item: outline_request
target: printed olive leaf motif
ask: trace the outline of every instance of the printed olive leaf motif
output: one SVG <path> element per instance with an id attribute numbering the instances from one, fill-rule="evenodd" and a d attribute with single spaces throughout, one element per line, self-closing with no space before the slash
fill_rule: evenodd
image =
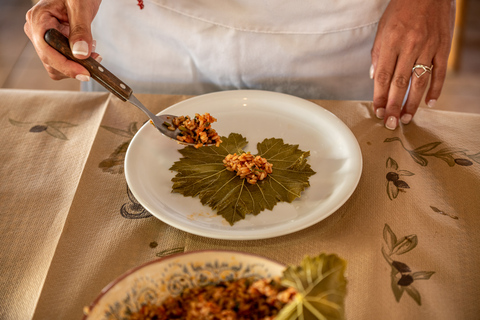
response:
<path id="1" fill-rule="evenodd" d="M 222 160 L 229 154 L 243 154 L 243 149 L 247 144 L 247 140 L 239 134 L 231 133 L 228 138 L 222 137 L 222 144 L 218 147 L 210 146 L 196 149 L 189 146 L 178 151 L 184 156 L 169 169 L 178 172 L 173 179 L 173 192 L 180 193 L 186 196 L 194 197 L 198 196 L 203 205 L 207 205 L 214 209 L 232 225 L 236 222 L 245 218 L 246 214 L 257 214 L 266 209 L 272 210 L 279 201 L 291 202 L 300 196 L 302 191 L 309 186 L 308 178 L 315 173 L 307 162 L 308 153 L 298 149 L 298 145 L 285 144 L 282 139 L 266 139 L 257 145 L 258 155 L 267 159 L 273 166 L 273 172 L 264 180 L 253 185 L 240 178 L 233 172 L 226 170 Z"/>
<path id="2" fill-rule="evenodd" d="M 410 235 L 406 236 L 399 240 L 398 241 L 396 236 L 389 226 L 386 224 L 384 228 L 383 233 L 384 240 L 388 247 L 389 251 L 388 255 L 391 256 L 393 254 L 399 255 L 404 254 L 414 249 L 418 244 L 418 240 L 416 235 Z"/>
<path id="3" fill-rule="evenodd" d="M 392 252 L 397 243 L 397 238 L 395 234 L 387 224 L 386 224 L 383 230 L 383 237 L 386 244 L 390 252 Z"/>
<path id="4" fill-rule="evenodd" d="M 344 319 L 344 302 L 346 294 L 346 288 L 347 282 L 344 275 L 346 267 L 346 261 L 333 254 L 330 255 L 322 254 L 313 258 L 308 257 L 304 258 L 300 265 L 295 267 L 289 266 L 284 272 L 281 281 L 282 285 L 295 288 L 299 294 L 296 296 L 295 300 L 286 305 L 275 318 L 276 320 L 311 319 L 327 319 L 331 320 L 340 319 Z"/>
<path id="5" fill-rule="evenodd" d="M 393 159 L 390 157 L 389 157 L 386 162 L 386 167 L 389 168 L 390 168 L 396 171 L 399 167 L 397 162 Z"/>
<path id="6" fill-rule="evenodd" d="M 421 305 L 421 296 L 419 292 L 414 286 L 414 282 L 418 280 L 428 280 L 436 272 L 430 271 L 422 271 L 412 272 L 411 268 L 406 264 L 400 261 L 394 259 L 394 256 L 402 255 L 414 249 L 418 244 L 418 240 L 416 235 L 412 235 L 406 236 L 399 240 L 395 234 L 387 224 L 384 225 L 383 236 L 386 248 L 383 245 L 381 251 L 384 258 L 391 267 L 391 285 L 392 291 L 397 302 L 399 302 L 404 292 L 405 292 L 419 305 Z"/>
<path id="7" fill-rule="evenodd" d="M 480 163 L 480 151 L 479 153 L 470 155 L 465 155 L 469 158 L 477 163 Z M 464 161 L 466 159 L 456 159 L 456 163 L 460 165 L 470 165 L 469 163 Z M 463 164 L 458 163 L 460 162 L 461 160 Z"/>
<path id="8" fill-rule="evenodd" d="M 404 189 L 408 189 L 411 187 L 405 181 L 400 179 L 400 177 L 405 176 L 412 176 L 415 174 L 406 170 L 398 170 L 399 167 L 397 162 L 393 158 L 389 157 L 386 162 L 386 167 L 390 170 L 386 175 L 387 182 L 386 187 L 387 194 L 391 200 L 396 199 L 400 191 L 404 191 Z"/>
<path id="9" fill-rule="evenodd" d="M 396 243 L 391 252 L 391 254 L 401 255 L 406 253 L 410 251 L 416 247 L 418 243 L 417 236 L 415 235 L 408 235 Z"/>
<path id="10" fill-rule="evenodd" d="M 29 132 L 36 133 L 45 132 L 51 136 L 63 140 L 68 140 L 67 136 L 64 133 L 61 129 L 65 129 L 77 126 L 68 122 L 62 121 L 47 121 L 43 123 L 39 124 L 35 124 L 30 122 L 22 122 L 14 120 L 9 118 L 9 122 L 13 125 L 23 127 L 27 126 L 31 126 Z"/>
<path id="11" fill-rule="evenodd" d="M 447 213 L 441 210 L 436 207 L 432 206 L 429 207 L 433 210 L 433 211 L 442 215 L 448 216 L 453 219 L 457 220 L 459 219 L 458 216 Z"/>
<path id="12" fill-rule="evenodd" d="M 14 125 L 15 126 L 27 126 L 33 124 L 30 122 L 22 122 L 14 120 L 10 118 L 9 119 L 10 124 Z"/>
<path id="13" fill-rule="evenodd" d="M 124 170 L 124 162 L 126 154 L 129 144 L 131 140 L 138 130 L 137 126 L 137 122 L 133 122 L 129 124 L 128 130 L 125 130 L 107 126 L 100 126 L 103 128 L 115 134 L 129 139 L 122 143 L 112 152 L 108 158 L 100 162 L 99 166 L 104 172 L 108 172 L 114 174 L 122 174 Z"/>
<path id="14" fill-rule="evenodd" d="M 156 256 L 159 257 L 164 257 L 173 254 L 177 253 L 181 253 L 185 251 L 185 248 L 183 247 L 176 247 L 178 248 L 173 248 L 161 251 L 156 253 Z"/>
<path id="15" fill-rule="evenodd" d="M 400 142 L 401 146 L 408 152 L 414 161 L 423 166 L 427 166 L 429 161 L 425 158 L 431 156 L 442 160 L 452 167 L 456 164 L 462 166 L 469 166 L 473 164 L 472 160 L 480 164 L 480 153 L 469 155 L 467 154 L 465 149 L 455 148 L 442 148 L 438 150 L 433 151 L 443 143 L 441 142 L 436 142 L 428 143 L 412 150 L 407 149 L 404 145 L 402 140 L 398 137 L 394 137 L 385 139 L 384 142 L 392 142 L 396 141 Z M 465 157 L 470 159 L 463 158 Z"/>
<path id="16" fill-rule="evenodd" d="M 61 121 L 47 121 L 46 123 L 47 127 L 46 132 L 52 136 L 63 140 L 69 140 L 66 136 L 60 129 L 68 128 L 76 126 L 76 125 Z"/>
<path id="17" fill-rule="evenodd" d="M 127 130 L 121 129 L 116 128 L 108 126 L 104 126 L 102 125 L 101 127 L 117 135 L 119 135 L 131 139 L 136 133 L 138 131 L 137 122 L 134 122 L 130 123 L 128 128 Z"/>
<path id="18" fill-rule="evenodd" d="M 125 171 L 123 166 L 127 149 L 130 142 L 130 140 L 123 143 L 116 148 L 114 152 L 112 152 L 108 158 L 103 160 L 99 163 L 99 167 L 105 172 L 122 174 Z"/>
<path id="19" fill-rule="evenodd" d="M 185 247 L 173 247 L 175 248 L 166 249 L 156 253 L 155 255 L 158 257 L 163 257 L 177 253 L 181 253 L 185 251 Z M 154 249 L 158 247 L 158 243 L 156 241 L 152 241 L 151 243 L 150 241 L 149 247 L 152 249 Z"/>

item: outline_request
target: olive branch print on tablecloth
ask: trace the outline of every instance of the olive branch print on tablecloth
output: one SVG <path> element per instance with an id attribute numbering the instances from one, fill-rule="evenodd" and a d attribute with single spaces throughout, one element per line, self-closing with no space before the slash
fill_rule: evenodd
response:
<path id="1" fill-rule="evenodd" d="M 409 189 L 410 187 L 407 182 L 399 178 L 406 176 L 412 176 L 415 174 L 406 170 L 400 170 L 397 162 L 393 158 L 389 157 L 386 162 L 386 168 L 390 171 L 386 175 L 387 182 L 386 187 L 387 194 L 390 200 L 397 199 L 399 192 L 405 192 L 404 188 L 405 189 Z"/>
<path id="2" fill-rule="evenodd" d="M 407 151 L 413 159 L 414 161 L 423 166 L 428 166 L 428 161 L 426 157 L 434 157 L 444 161 L 452 168 L 455 164 L 462 166 L 469 166 L 473 165 L 473 161 L 480 164 L 480 152 L 475 154 L 467 154 L 468 150 L 457 148 L 441 147 L 442 142 L 436 142 L 428 143 L 412 150 L 407 149 L 404 145 L 403 141 L 399 137 L 394 137 L 385 139 L 384 142 L 391 142 L 398 141 L 402 145 L 403 149 Z"/>
<path id="3" fill-rule="evenodd" d="M 30 127 L 29 132 L 35 133 L 39 133 L 44 132 L 48 134 L 53 137 L 63 140 L 69 140 L 63 131 L 63 129 L 70 128 L 78 125 L 73 124 L 63 121 L 50 121 L 33 123 L 31 122 L 22 122 L 14 120 L 10 118 L 9 119 L 10 124 L 20 127 Z"/>
<path id="4" fill-rule="evenodd" d="M 416 247 L 418 243 L 417 236 L 412 234 L 399 239 L 386 223 L 383 232 L 383 237 L 385 242 L 381 249 L 383 256 L 388 264 L 391 266 L 391 287 L 394 295 L 397 302 L 399 302 L 405 291 L 418 305 L 421 305 L 421 297 L 420 293 L 415 286 L 416 281 L 421 280 L 428 280 L 436 272 L 432 271 L 422 271 L 412 272 L 411 268 L 406 264 L 397 260 L 398 256 L 408 253 Z"/>

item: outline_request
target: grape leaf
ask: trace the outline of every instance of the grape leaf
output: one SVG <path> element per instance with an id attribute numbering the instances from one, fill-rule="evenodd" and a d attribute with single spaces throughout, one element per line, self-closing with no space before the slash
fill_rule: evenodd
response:
<path id="1" fill-rule="evenodd" d="M 300 196 L 302 191 L 309 186 L 308 178 L 315 173 L 307 162 L 308 153 L 298 149 L 298 145 L 285 144 L 282 139 L 271 138 L 257 144 L 258 155 L 266 159 L 273 164 L 273 172 L 264 180 L 252 185 L 237 176 L 235 172 L 227 171 L 222 160 L 229 154 L 242 154 L 248 142 L 241 134 L 232 133 L 227 137 L 221 137 L 222 142 L 219 147 L 210 146 L 198 148 L 188 146 L 178 151 L 184 156 L 169 169 L 178 172 L 173 179 L 172 191 L 187 196 L 198 197 L 203 205 L 208 205 L 227 220 L 231 225 L 240 220 L 244 219 L 247 214 L 256 215 L 266 209 L 272 210 L 275 205 L 281 201 L 291 202 Z"/>
<path id="2" fill-rule="evenodd" d="M 296 319 L 307 320 L 313 319 L 334 320 L 344 319 L 344 302 L 346 294 L 346 286 L 347 282 L 344 275 L 346 267 L 346 261 L 333 254 L 329 255 L 323 254 L 312 258 L 307 256 L 303 260 L 300 266 L 289 266 L 283 273 L 281 281 L 282 285 L 295 288 L 297 292 L 295 299 L 284 307 L 275 318 L 277 320 L 292 320 Z"/>

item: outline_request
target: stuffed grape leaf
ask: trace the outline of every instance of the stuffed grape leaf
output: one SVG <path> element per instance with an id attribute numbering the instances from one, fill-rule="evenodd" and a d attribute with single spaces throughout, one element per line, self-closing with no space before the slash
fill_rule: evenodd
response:
<path id="1" fill-rule="evenodd" d="M 231 225 L 240 220 L 244 219 L 247 214 L 256 215 L 266 209 L 272 210 L 275 205 L 281 201 L 291 202 L 300 196 L 302 191 L 309 186 L 309 177 L 315 173 L 307 162 L 308 153 L 298 149 L 298 145 L 285 144 L 282 139 L 271 138 L 257 144 L 258 155 L 264 158 L 273 165 L 273 172 L 264 180 L 252 185 L 237 176 L 235 172 L 226 170 L 222 160 L 229 154 L 242 154 L 248 142 L 241 134 L 232 133 L 227 137 L 220 137 L 223 141 L 219 147 L 211 146 L 196 148 L 189 146 L 179 150 L 183 157 L 169 169 L 178 172 L 173 179 L 172 191 L 187 196 L 198 197 L 203 205 L 208 205 L 227 220 Z"/>
<path id="2" fill-rule="evenodd" d="M 321 254 L 313 259 L 307 256 L 302 262 L 300 266 L 290 266 L 283 272 L 283 276 L 281 280 L 282 285 L 295 288 L 298 293 L 293 301 L 286 305 L 275 318 L 277 320 L 312 320 L 316 319 L 329 320 L 339 320 L 344 319 L 344 302 L 346 294 L 346 280 L 344 275 L 346 267 L 346 261 L 333 254 L 329 255 Z"/>

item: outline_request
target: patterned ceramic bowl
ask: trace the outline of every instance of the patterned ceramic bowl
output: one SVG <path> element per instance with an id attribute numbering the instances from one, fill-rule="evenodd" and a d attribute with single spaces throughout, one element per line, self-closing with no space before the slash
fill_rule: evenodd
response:
<path id="1" fill-rule="evenodd" d="M 256 255 L 239 252 L 213 250 L 215 251 L 199 251 L 173 255 L 146 263 L 125 273 L 102 290 L 90 307 L 86 308 L 84 320 L 103 319 L 128 319 L 129 314 L 138 310 L 147 301 L 158 304 L 171 295 L 177 295 L 185 289 L 219 282 L 226 280 L 232 280 L 247 277 L 263 278 L 277 276 L 281 276 L 285 266 L 279 263 Z"/>

